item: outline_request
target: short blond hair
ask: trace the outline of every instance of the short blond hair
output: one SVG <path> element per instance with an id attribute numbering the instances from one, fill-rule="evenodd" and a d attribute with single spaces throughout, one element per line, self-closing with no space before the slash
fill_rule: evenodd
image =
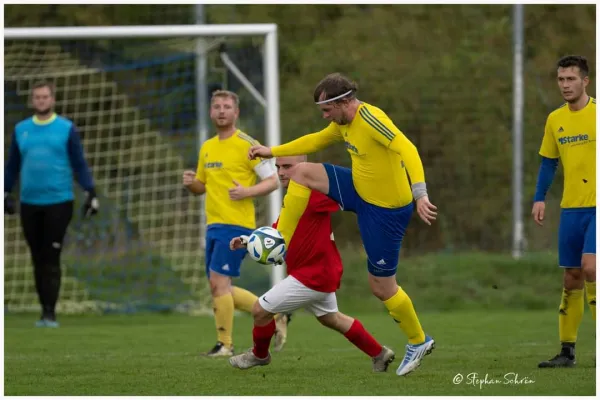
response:
<path id="1" fill-rule="evenodd" d="M 239 98 L 237 94 L 231 91 L 225 90 L 217 90 L 212 93 L 211 101 L 211 105 L 215 99 L 216 98 L 227 98 L 232 99 L 236 107 L 239 108 Z"/>
<path id="2" fill-rule="evenodd" d="M 44 80 L 40 81 L 38 81 L 34 83 L 31 87 L 31 95 L 33 95 L 33 92 L 37 89 L 46 87 L 50 90 L 51 96 L 54 96 L 56 89 L 55 85 L 51 82 Z"/>

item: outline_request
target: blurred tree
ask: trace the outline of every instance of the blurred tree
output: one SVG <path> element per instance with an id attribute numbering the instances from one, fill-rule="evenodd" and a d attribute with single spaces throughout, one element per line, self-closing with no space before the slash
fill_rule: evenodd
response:
<path id="1" fill-rule="evenodd" d="M 206 7 L 208 23 L 277 23 L 279 31 L 282 135 L 285 141 L 322 128 L 325 124 L 312 104 L 312 92 L 315 84 L 326 74 L 337 71 L 347 74 L 359 83 L 359 98 L 383 109 L 418 147 L 425 166 L 431 199 L 439 208 L 439 221 L 430 228 L 415 220 L 410 226 L 404 250 L 464 249 L 505 250 L 510 248 L 511 233 L 512 115 L 512 6 L 496 5 L 211 5 Z M 539 162 L 537 154 L 547 114 L 562 102 L 555 84 L 555 64 L 558 58 L 568 53 L 585 54 L 590 61 L 592 83 L 595 77 L 595 7 L 591 5 L 527 5 L 525 23 L 526 51 L 526 108 L 524 125 L 525 187 L 524 205 L 527 235 L 532 249 L 554 246 L 555 231 L 534 229 L 528 215 Z M 5 26 L 173 24 L 190 22 L 193 13 L 190 5 L 6 5 Z M 341 145 L 315 155 L 312 159 L 349 165 L 349 158 Z M 336 219 L 340 239 L 356 239 L 355 217 L 345 215 Z M 556 202 L 561 192 L 561 177 L 557 175 L 549 200 Z M 554 206 L 549 217 L 557 220 L 559 210 Z M 588 88 L 595 97 L 595 83 Z"/>

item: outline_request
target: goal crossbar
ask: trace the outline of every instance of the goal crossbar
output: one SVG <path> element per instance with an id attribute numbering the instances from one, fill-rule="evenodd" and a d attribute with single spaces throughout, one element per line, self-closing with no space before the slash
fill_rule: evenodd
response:
<path id="1" fill-rule="evenodd" d="M 61 27 L 15 28 L 3 28 L 4 40 L 13 40 L 92 39 L 145 38 L 201 37 L 220 36 L 264 36 L 264 50 L 263 54 L 264 72 L 264 97 L 267 103 L 265 110 L 266 136 L 266 146 L 275 146 L 280 144 L 280 123 L 277 24 L 199 24 L 195 25 L 132 26 Z M 276 190 L 269 195 L 269 221 L 276 221 L 281 203 L 281 190 Z M 284 272 L 282 266 L 273 266 L 271 279 L 273 284 L 281 281 L 284 277 Z"/>
<path id="2" fill-rule="evenodd" d="M 195 37 L 218 36 L 252 36 L 277 34 L 277 24 L 218 24 L 216 25 L 173 25 L 151 26 L 111 26 L 77 27 L 54 27 L 32 28 L 4 28 L 4 39 L 13 40 L 73 39 L 128 38 L 134 37 L 139 38 L 161 38 L 191 36 Z"/>

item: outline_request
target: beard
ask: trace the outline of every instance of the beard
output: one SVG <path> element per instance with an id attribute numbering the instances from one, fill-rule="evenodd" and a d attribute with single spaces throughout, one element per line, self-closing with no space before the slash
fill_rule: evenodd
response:
<path id="1" fill-rule="evenodd" d="M 349 122 L 345 116 L 341 116 L 343 117 L 340 117 L 338 121 L 334 121 L 339 125 L 347 125 Z"/>
<path id="2" fill-rule="evenodd" d="M 49 115 L 52 111 L 52 108 L 50 107 L 46 107 L 48 108 L 40 109 L 42 108 L 37 108 L 35 109 L 35 113 L 38 115 L 45 116 Z"/>
<path id="3" fill-rule="evenodd" d="M 234 121 L 226 119 L 222 120 L 216 119 L 214 122 L 215 126 L 222 129 L 226 129 L 231 127 L 234 125 Z"/>

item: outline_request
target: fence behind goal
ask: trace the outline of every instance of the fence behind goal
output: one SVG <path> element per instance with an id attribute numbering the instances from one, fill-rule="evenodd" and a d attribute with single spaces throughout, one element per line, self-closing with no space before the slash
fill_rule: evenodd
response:
<path id="1" fill-rule="evenodd" d="M 161 40 L 138 39 L 35 41 L 5 41 L 5 158 L 15 124 L 33 113 L 28 106 L 30 86 L 41 79 L 56 84 L 56 111 L 75 122 L 81 133 L 83 146 L 95 180 L 102 212 L 90 221 L 80 217 L 81 192 L 78 186 L 75 214 L 67 235 L 63 253 L 63 282 L 59 304 L 59 312 L 160 310 L 167 309 L 205 311 L 211 298 L 205 277 L 200 201 L 182 188 L 181 179 L 183 169 L 195 169 L 198 149 L 197 107 L 210 105 L 196 103 L 196 41 L 193 37 Z M 30 259 L 17 216 L 5 217 L 5 309 L 9 311 L 39 310 Z M 265 142 L 264 110 L 222 65 L 216 50 L 224 38 L 207 38 L 208 91 L 224 87 L 240 94 L 241 108 L 240 128 L 260 141 Z M 228 55 L 256 88 L 263 88 L 262 59 L 258 47 L 243 39 L 227 40 Z M 258 290 L 269 286 L 268 270 L 254 267 L 245 282 L 245 286 Z M 267 200 L 259 200 L 256 223 L 267 224 Z M 18 196 L 18 187 L 12 191 Z"/>

